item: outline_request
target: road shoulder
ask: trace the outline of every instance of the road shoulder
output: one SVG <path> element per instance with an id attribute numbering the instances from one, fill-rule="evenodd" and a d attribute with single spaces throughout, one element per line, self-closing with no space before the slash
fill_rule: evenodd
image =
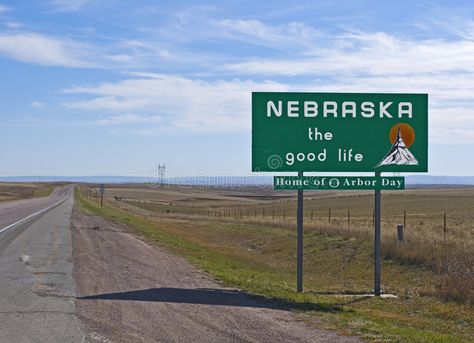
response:
<path id="1" fill-rule="evenodd" d="M 78 297 L 76 304 L 79 317 L 83 322 L 91 341 L 135 342 L 139 341 L 154 342 L 359 342 L 358 338 L 338 336 L 334 331 L 318 329 L 279 305 L 250 296 L 238 290 L 222 286 L 207 274 L 198 270 L 181 257 L 170 253 L 160 247 L 149 245 L 130 233 L 123 227 L 109 222 L 98 216 L 89 215 L 74 211 L 72 221 L 74 272 Z"/>

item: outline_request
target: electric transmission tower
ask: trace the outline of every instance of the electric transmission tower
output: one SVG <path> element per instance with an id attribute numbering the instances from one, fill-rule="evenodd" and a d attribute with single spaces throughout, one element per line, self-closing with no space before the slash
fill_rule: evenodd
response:
<path id="1" fill-rule="evenodd" d="M 158 169 L 157 167 L 158 175 L 158 183 L 163 185 L 165 180 L 166 166 L 165 164 L 161 165 L 162 164 L 158 164 Z"/>

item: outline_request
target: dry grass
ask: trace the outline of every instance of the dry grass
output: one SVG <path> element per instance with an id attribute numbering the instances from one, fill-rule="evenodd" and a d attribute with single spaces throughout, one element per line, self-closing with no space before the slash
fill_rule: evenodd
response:
<path id="1" fill-rule="evenodd" d="M 382 193 L 382 251 L 385 258 L 396 260 L 400 263 L 419 265 L 437 272 L 442 278 L 438 288 L 439 294 L 443 297 L 472 304 L 474 298 L 471 289 L 474 284 L 473 260 L 474 250 L 474 188 L 431 188 Z M 180 191 L 178 187 L 170 190 L 129 189 L 114 188 L 113 194 L 125 194 L 129 196 L 121 204 L 122 208 L 147 216 L 166 216 L 177 219 L 198 218 L 208 221 L 226 222 L 294 229 L 296 210 L 294 192 L 284 192 L 272 201 L 272 190 L 245 189 L 241 190 L 206 189 L 198 188 L 194 194 L 192 187 Z M 373 195 L 369 192 L 307 192 L 305 202 L 305 232 L 323 233 L 361 241 L 373 241 Z M 405 222 L 404 242 L 397 242 L 396 226 Z M 444 216 L 446 212 L 446 229 L 444 231 Z"/>
<path id="2" fill-rule="evenodd" d="M 466 254 L 451 253 L 446 256 L 441 265 L 442 271 L 442 277 L 438 285 L 438 291 L 445 299 L 457 301 L 466 302 L 473 306 L 474 306 L 474 253 Z"/>
<path id="3" fill-rule="evenodd" d="M 0 183 L 0 201 L 9 201 L 13 200 L 40 197 L 48 196 L 52 191 L 54 187 L 52 184 L 46 183 Z"/>

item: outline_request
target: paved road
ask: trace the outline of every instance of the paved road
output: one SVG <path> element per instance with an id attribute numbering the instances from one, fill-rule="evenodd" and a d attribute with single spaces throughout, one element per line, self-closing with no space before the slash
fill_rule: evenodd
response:
<path id="1" fill-rule="evenodd" d="M 9 230 L 7 227 L 21 220 L 56 203 L 69 194 L 70 190 L 68 187 L 56 187 L 50 196 L 46 197 L 19 200 L 6 202 L 0 202 L 0 232 Z"/>
<path id="2" fill-rule="evenodd" d="M 73 206 L 73 198 L 71 194 L 71 187 L 56 188 L 50 197 L 18 201 L 0 204 L 0 342 L 83 342 L 83 335 L 76 315 L 75 300 L 75 289 L 72 274 L 70 219 Z M 49 207 L 59 204 L 13 227 L 11 225 Z M 57 203 L 66 198 L 65 202 Z"/>

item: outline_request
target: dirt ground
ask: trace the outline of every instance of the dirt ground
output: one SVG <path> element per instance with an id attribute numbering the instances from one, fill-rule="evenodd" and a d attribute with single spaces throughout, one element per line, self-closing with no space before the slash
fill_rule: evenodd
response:
<path id="1" fill-rule="evenodd" d="M 269 301 L 249 296 L 238 290 L 224 287 L 203 272 L 199 271 L 182 258 L 167 252 L 161 248 L 149 245 L 120 227 L 96 216 L 85 215 L 74 211 L 72 219 L 72 234 L 74 273 L 77 297 L 76 303 L 78 314 L 89 342 L 360 342 L 357 338 L 339 336 L 332 331 L 319 329 L 305 317 L 294 314 Z"/>
<path id="2" fill-rule="evenodd" d="M 289 192 L 276 191 L 269 187 L 212 188 L 208 187 L 171 185 L 158 188 L 152 188 L 145 185 L 136 184 L 138 185 L 107 185 L 105 197 L 110 200 L 119 197 L 127 201 L 132 201 L 136 200 L 150 202 L 165 204 L 185 205 L 196 207 L 219 206 L 226 204 L 227 206 L 238 205 L 251 205 L 255 203 L 270 203 L 277 200 L 284 200 L 294 198 L 296 194 Z"/>

